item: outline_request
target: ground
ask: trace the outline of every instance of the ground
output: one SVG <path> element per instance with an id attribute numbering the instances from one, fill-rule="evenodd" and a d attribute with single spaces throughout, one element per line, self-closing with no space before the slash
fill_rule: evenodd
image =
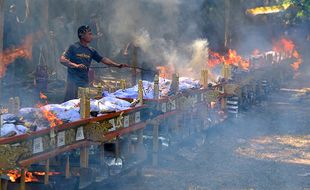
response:
<path id="1" fill-rule="evenodd" d="M 168 152 L 161 154 L 158 168 L 147 165 L 142 168 L 142 177 L 137 177 L 133 175 L 127 175 L 110 181 L 106 184 L 96 184 L 89 189 L 100 189 L 119 190 L 124 189 L 131 190 L 181 190 L 179 189 L 192 190 L 264 190 L 268 189 L 277 190 L 301 190 L 310 189 L 310 123 L 309 112 L 310 101 L 306 99 L 302 100 L 296 99 L 291 93 L 285 92 L 278 92 L 273 94 L 265 101 L 240 114 L 237 118 L 232 118 L 216 128 L 211 129 L 197 136 L 203 144 L 190 140 L 178 147 L 175 147 Z M 297 83 L 289 87 L 301 87 Z M 193 142 L 196 146 L 192 146 Z"/>

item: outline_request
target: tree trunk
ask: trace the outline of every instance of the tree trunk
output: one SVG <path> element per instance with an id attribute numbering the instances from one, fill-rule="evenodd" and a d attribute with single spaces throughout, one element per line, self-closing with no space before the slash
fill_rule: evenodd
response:
<path id="1" fill-rule="evenodd" d="M 3 30 L 4 26 L 3 28 L 4 22 L 4 0 L 0 0 L 0 55 L 3 51 Z M 2 86 L 2 79 L 0 76 L 0 104 L 1 106 L 2 98 L 2 91 L 3 93 Z M 4 67 L 4 64 L 1 59 L 0 62 L 0 72 L 3 71 Z"/>

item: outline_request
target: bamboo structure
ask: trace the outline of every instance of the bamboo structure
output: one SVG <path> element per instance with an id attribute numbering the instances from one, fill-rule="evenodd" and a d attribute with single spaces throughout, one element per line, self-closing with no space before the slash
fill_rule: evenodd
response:
<path id="1" fill-rule="evenodd" d="M 96 94 L 97 98 L 98 98 L 102 97 L 103 85 L 99 82 L 97 86 L 97 96 Z"/>
<path id="2" fill-rule="evenodd" d="M 86 119 L 84 118 L 89 118 L 90 116 L 90 93 L 89 88 L 83 88 L 79 87 L 79 92 L 78 92 L 80 100 L 80 114 L 81 118 Z"/>
<path id="3" fill-rule="evenodd" d="M 122 79 L 120 82 L 120 88 L 123 90 L 125 90 L 126 86 L 126 80 Z"/>
<path id="4" fill-rule="evenodd" d="M 49 175 L 50 165 L 50 161 L 48 158 L 46 161 L 45 168 L 44 183 L 46 185 L 50 184 L 49 183 Z"/>
<path id="5" fill-rule="evenodd" d="M 65 177 L 66 179 L 70 178 L 71 175 L 70 170 L 70 159 L 68 155 L 66 158 L 66 160 L 65 173 Z"/>
<path id="6" fill-rule="evenodd" d="M 138 85 L 138 97 L 139 103 L 137 104 L 141 106 L 142 104 L 143 106 L 143 81 L 141 80 L 139 80 Z"/>
<path id="7" fill-rule="evenodd" d="M 155 75 L 154 80 L 154 94 L 153 98 L 155 99 L 159 99 L 159 76 L 157 75 Z"/>
<path id="8" fill-rule="evenodd" d="M 201 83 L 203 87 L 203 88 L 207 88 L 208 86 L 208 70 L 205 69 L 201 71 Z"/>
<path id="9" fill-rule="evenodd" d="M 25 180 L 26 176 L 26 171 L 23 167 L 21 170 L 20 188 L 20 190 L 26 190 L 26 184 Z"/>
<path id="10" fill-rule="evenodd" d="M 137 82 L 137 71 L 136 67 L 138 66 L 138 62 L 137 58 L 138 54 L 137 56 L 138 52 L 136 51 L 138 51 L 134 44 L 132 46 L 132 51 L 131 66 L 135 69 L 132 69 L 132 85 L 135 85 Z"/>
<path id="11" fill-rule="evenodd" d="M 179 91 L 179 75 L 176 73 L 175 72 L 172 76 L 172 78 L 171 89 L 172 93 L 176 95 Z"/>
<path id="12" fill-rule="evenodd" d="M 159 142 L 159 122 L 157 121 L 155 121 L 153 125 L 153 141 L 152 160 L 152 164 L 153 166 L 157 166 L 158 164 L 158 158 Z"/>

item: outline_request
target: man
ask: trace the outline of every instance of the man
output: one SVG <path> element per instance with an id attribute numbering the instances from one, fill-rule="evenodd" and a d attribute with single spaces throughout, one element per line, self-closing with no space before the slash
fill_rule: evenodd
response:
<path id="1" fill-rule="evenodd" d="M 78 87 L 88 87 L 89 83 L 88 73 L 92 60 L 108 65 L 121 68 L 128 66 L 125 64 L 119 64 L 107 58 L 105 58 L 98 54 L 96 50 L 88 45 L 92 41 L 93 37 L 90 27 L 86 25 L 87 26 L 82 26 L 78 28 L 78 35 L 79 41 L 69 46 L 69 47 L 63 54 L 60 58 L 60 63 L 68 67 L 67 83 L 66 90 L 65 101 L 77 98 L 78 92 Z"/>

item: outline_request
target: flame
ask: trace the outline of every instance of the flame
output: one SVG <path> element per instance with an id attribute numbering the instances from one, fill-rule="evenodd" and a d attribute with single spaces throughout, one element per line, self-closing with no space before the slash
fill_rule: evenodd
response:
<path id="1" fill-rule="evenodd" d="M 296 71 L 298 71 L 299 68 L 301 63 L 302 63 L 302 58 L 301 56 L 296 49 L 296 47 L 293 41 L 284 37 L 283 37 L 278 41 L 274 41 L 273 44 L 273 50 L 279 53 L 284 58 L 293 58 L 297 60 L 292 64 L 291 63 L 292 68 Z"/>
<path id="2" fill-rule="evenodd" d="M 47 96 L 41 92 L 40 93 L 40 99 L 47 99 Z"/>
<path id="3" fill-rule="evenodd" d="M 250 66 L 250 64 L 249 60 L 243 58 L 239 55 L 237 54 L 236 50 L 231 50 L 230 48 L 227 54 L 228 55 L 222 55 L 216 52 L 214 52 L 210 51 L 209 53 L 210 55 L 208 65 L 210 68 L 214 68 L 215 66 L 223 63 L 229 65 L 234 65 L 240 67 L 245 70 L 248 70 Z"/>
<path id="4" fill-rule="evenodd" d="M 283 3 L 282 5 L 268 6 L 262 7 L 258 7 L 250 9 L 247 9 L 246 13 L 249 14 L 253 15 L 268 14 L 281 12 L 286 10 L 293 4 L 289 2 L 287 3 Z"/>
<path id="5" fill-rule="evenodd" d="M 46 120 L 50 123 L 50 127 L 52 128 L 58 126 L 56 125 L 60 125 L 64 123 L 59 119 L 57 118 L 56 114 L 52 113 L 48 108 L 47 101 L 46 102 L 46 104 L 39 103 L 38 102 L 37 107 L 40 108 L 41 112 Z M 41 99 L 45 99 L 46 100 L 47 98 L 46 94 L 45 96 L 41 91 L 40 93 L 40 97 Z"/>
<path id="6" fill-rule="evenodd" d="M 210 50 L 209 52 L 209 56 L 208 67 L 210 68 L 214 68 L 216 66 L 225 62 L 225 60 L 224 56 L 223 56 L 216 52 L 214 52 Z"/>
<path id="7" fill-rule="evenodd" d="M 9 178 L 11 182 L 16 182 L 17 179 L 21 177 L 21 171 L 19 170 L 9 170 L 7 174 L 7 175 Z M 35 176 L 34 177 L 32 172 L 25 171 L 25 181 L 26 183 L 33 182 L 37 182 L 39 181 Z"/>
<path id="8" fill-rule="evenodd" d="M 164 78 L 172 79 L 170 78 L 172 78 L 173 68 L 170 66 L 157 66 L 156 68 L 159 72 L 159 77 Z"/>
<path id="9" fill-rule="evenodd" d="M 30 35 L 26 37 L 24 41 L 20 46 L 15 48 L 11 48 L 7 49 L 0 53 L 0 60 L 1 64 L 0 69 L 0 78 L 2 78 L 4 76 L 8 65 L 15 61 L 17 58 L 21 58 L 32 59 L 32 49 L 33 39 L 33 35 Z"/>

